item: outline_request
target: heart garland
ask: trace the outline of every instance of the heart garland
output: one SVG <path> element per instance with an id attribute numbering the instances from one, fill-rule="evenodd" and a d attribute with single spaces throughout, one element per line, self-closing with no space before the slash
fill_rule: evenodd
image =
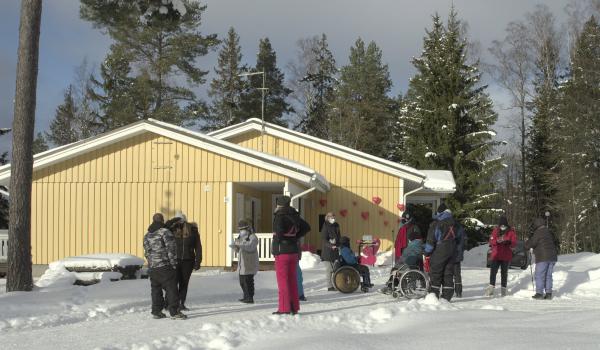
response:
<path id="1" fill-rule="evenodd" d="M 319 203 L 322 206 L 320 207 L 325 207 L 327 203 L 327 199 L 321 199 L 320 198 Z"/>
<path id="2" fill-rule="evenodd" d="M 405 209 L 405 205 L 402 203 L 397 203 L 396 207 L 397 205 L 397 207 L 400 211 L 404 211 Z"/>
<path id="3" fill-rule="evenodd" d="M 345 217 L 347 216 L 348 212 L 348 210 L 346 209 L 341 209 L 339 212 L 340 216 Z"/>
<path id="4" fill-rule="evenodd" d="M 369 212 L 367 211 L 362 211 L 364 212 L 360 212 L 362 213 L 360 214 L 363 220 L 368 220 L 369 216 Z"/>
<path id="5" fill-rule="evenodd" d="M 381 203 L 382 199 L 380 197 L 376 196 L 372 197 L 372 202 L 376 204 L 377 205 L 379 205 Z"/>

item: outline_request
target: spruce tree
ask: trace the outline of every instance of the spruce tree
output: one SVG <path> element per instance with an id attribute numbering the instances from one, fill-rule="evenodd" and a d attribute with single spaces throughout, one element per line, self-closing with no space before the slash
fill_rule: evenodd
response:
<path id="1" fill-rule="evenodd" d="M 268 38 L 260 39 L 256 65 L 252 71 L 255 72 L 265 72 L 265 83 L 266 91 L 264 105 L 264 121 L 281 125 L 286 125 L 284 115 L 293 111 L 293 109 L 286 100 L 291 90 L 284 85 L 284 75 L 277 66 L 277 60 L 275 51 L 274 51 Z M 262 74 L 248 76 L 248 82 L 242 100 L 242 107 L 243 111 L 248 118 L 261 118 L 261 112 L 262 94 L 261 89 L 263 85 L 263 78 Z"/>
<path id="2" fill-rule="evenodd" d="M 532 123 L 528 135 L 527 158 L 528 196 L 527 210 L 532 214 L 528 217 L 538 217 L 548 212 L 555 218 L 558 208 L 555 198 L 557 175 L 557 162 L 554 133 L 557 129 L 556 120 L 556 113 L 558 105 L 558 73 L 559 53 L 558 42 L 552 28 L 548 28 L 547 35 L 539 46 L 536 62 L 536 77 L 534 81 L 535 95 L 529 107 L 532 114 Z"/>
<path id="3" fill-rule="evenodd" d="M 33 142 L 32 149 L 32 151 L 34 155 L 45 151 L 48 150 L 48 146 L 44 136 L 42 132 L 38 132 L 36 137 Z"/>
<path id="4" fill-rule="evenodd" d="M 73 98 L 72 88 L 70 85 L 65 92 L 63 104 L 57 107 L 56 113 L 54 119 L 50 122 L 49 131 L 45 134 L 49 141 L 58 146 L 64 145 L 78 141 L 79 137 L 77 131 L 77 116 L 78 110 Z"/>
<path id="5" fill-rule="evenodd" d="M 307 98 L 304 115 L 300 116 L 300 121 L 298 125 L 298 129 L 303 132 L 324 139 L 332 140 L 332 135 L 330 135 L 330 121 L 332 105 L 334 98 L 335 77 L 337 73 L 336 63 L 332 53 L 329 49 L 326 35 L 322 33 L 322 36 L 316 41 L 316 45 L 310 48 L 310 64 L 301 81 L 310 85 L 310 96 Z"/>
<path id="6" fill-rule="evenodd" d="M 341 68 L 339 83 L 336 93 L 335 106 L 332 111 L 331 122 L 334 141 L 364 152 L 381 157 L 386 157 L 388 153 L 387 143 L 390 136 L 391 115 L 393 103 L 388 95 L 392 85 L 387 64 L 382 63 L 382 52 L 375 42 L 370 42 L 367 46 L 360 37 L 350 49 L 349 64 Z"/>
<path id="7" fill-rule="evenodd" d="M 239 42 L 239 37 L 232 26 L 231 27 L 219 53 L 218 60 L 218 65 L 215 69 L 216 77 L 211 81 L 210 88 L 208 95 L 212 100 L 210 110 L 205 122 L 203 129 L 208 130 L 214 130 L 229 126 L 243 121 L 246 117 L 241 108 L 241 101 L 245 86 L 245 82 L 240 75 L 246 68 L 241 63 L 242 58 L 241 49 Z"/>
<path id="8" fill-rule="evenodd" d="M 104 110 L 118 111 L 124 98 L 136 98 L 135 115 L 123 112 L 103 116 L 106 129 L 111 129 L 135 120 L 152 118 L 178 124 L 195 121 L 205 110 L 204 102 L 197 98 L 192 88 L 205 83 L 205 77 L 208 72 L 197 67 L 197 59 L 207 54 L 218 42 L 215 34 L 205 35 L 200 33 L 201 17 L 206 8 L 195 1 L 183 0 L 141 0 L 121 1 L 81 0 L 80 14 L 83 19 L 91 22 L 95 27 L 105 30 L 114 41 L 110 51 L 118 57 L 127 60 L 130 70 L 125 77 L 133 79 L 128 90 L 124 84 L 118 86 L 126 91 L 117 94 L 107 89 L 112 85 L 106 82 L 101 84 L 106 90 L 96 95 L 113 96 L 103 101 L 110 104 L 117 97 L 117 106 L 102 106 Z M 180 83 L 182 77 L 186 79 L 187 85 Z"/>
<path id="9" fill-rule="evenodd" d="M 571 58 L 570 77 L 562 87 L 559 113 L 560 133 L 558 141 L 560 156 L 560 166 L 558 196 L 561 206 L 561 247 L 564 252 L 577 252 L 583 250 L 600 252 L 600 235 L 597 229 L 600 225 L 600 212 L 599 208 L 600 192 L 600 27 L 593 16 L 584 26 L 573 48 Z"/>
<path id="10" fill-rule="evenodd" d="M 418 72 L 411 80 L 405 99 L 403 109 L 397 126 L 406 128 L 406 141 L 405 159 L 410 165 L 420 169 L 438 169 L 449 170 L 453 173 L 456 183 L 456 192 L 447 199 L 457 216 L 494 214 L 493 210 L 487 210 L 488 204 L 495 197 L 489 180 L 500 167 L 500 159 L 489 159 L 495 144 L 493 140 L 495 133 L 491 128 L 498 117 L 493 110 L 491 100 L 485 91 L 486 86 L 479 83 L 481 76 L 477 64 L 468 64 L 467 40 L 461 34 L 461 22 L 453 8 L 445 28 L 438 15 L 433 17 L 433 26 L 424 39 L 424 47 L 421 56 L 412 61 Z"/>

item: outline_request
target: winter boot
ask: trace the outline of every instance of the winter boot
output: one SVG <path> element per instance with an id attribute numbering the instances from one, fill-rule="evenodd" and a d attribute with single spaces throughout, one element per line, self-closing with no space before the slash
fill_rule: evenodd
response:
<path id="1" fill-rule="evenodd" d="M 540 300 L 544 299 L 544 298 L 543 294 L 539 293 L 537 293 L 531 297 L 534 299 Z"/>
<path id="2" fill-rule="evenodd" d="M 491 285 L 489 285 L 485 290 L 484 296 L 488 297 L 492 297 L 494 296 L 494 292 L 495 286 Z"/>
<path id="3" fill-rule="evenodd" d="M 501 287 L 501 296 L 504 297 L 507 295 L 507 288 L 505 287 Z"/>
<path id="4" fill-rule="evenodd" d="M 179 307 L 179 311 L 189 311 L 189 309 L 184 305 L 186 304 L 181 303 Z"/>
<path id="5" fill-rule="evenodd" d="M 165 313 L 159 312 L 157 313 L 152 313 L 153 318 L 156 319 L 160 319 L 168 317 L 164 314 Z"/>
<path id="6" fill-rule="evenodd" d="M 299 296 L 299 300 L 302 301 L 307 301 L 306 297 L 304 295 L 300 295 L 302 296 Z"/>
<path id="7" fill-rule="evenodd" d="M 250 297 L 242 301 L 243 303 L 250 304 L 254 304 L 253 298 L 250 298 Z"/>
<path id="8" fill-rule="evenodd" d="M 544 295 L 544 299 L 547 300 L 551 300 L 552 298 L 552 293 L 547 293 Z"/>
<path id="9" fill-rule="evenodd" d="M 184 314 L 180 312 L 179 312 L 176 314 L 171 316 L 170 318 L 174 320 L 183 320 L 187 319 L 187 315 Z"/>

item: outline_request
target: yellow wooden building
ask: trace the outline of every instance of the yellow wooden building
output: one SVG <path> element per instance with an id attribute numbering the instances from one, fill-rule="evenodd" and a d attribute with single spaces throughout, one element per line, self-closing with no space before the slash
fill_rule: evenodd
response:
<path id="1" fill-rule="evenodd" d="M 293 197 L 293 203 L 313 228 L 305 243 L 319 249 L 318 231 L 326 211 L 335 211 L 343 233 L 357 239 L 366 234 L 383 239 L 383 249 L 389 247 L 397 228 L 399 217 L 407 203 L 420 203 L 435 207 L 444 196 L 454 191 L 454 180 L 448 171 L 421 171 L 313 137 L 254 119 L 206 135 L 155 120 L 144 120 L 96 137 L 46 151 L 35 156 L 32 191 L 32 255 L 34 264 L 45 264 L 64 257 L 86 254 L 119 252 L 143 256 L 142 240 L 154 212 L 162 212 L 169 218 L 179 211 L 185 212 L 189 220 L 198 223 L 203 245 L 203 266 L 229 266 L 235 258 L 228 246 L 233 238 L 237 221 L 241 218 L 251 218 L 257 232 L 269 237 L 275 196 L 284 193 Z M 10 165 L 0 167 L 0 185 L 9 185 Z M 261 239 L 261 259 L 270 260 L 269 239 Z"/>

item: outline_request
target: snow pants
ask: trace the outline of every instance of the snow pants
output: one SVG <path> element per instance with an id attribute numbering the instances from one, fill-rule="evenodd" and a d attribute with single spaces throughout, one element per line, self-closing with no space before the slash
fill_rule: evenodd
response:
<path id="1" fill-rule="evenodd" d="M 303 281 L 303 276 L 302 271 L 298 262 L 296 270 L 297 281 L 298 295 L 300 296 L 304 296 Z"/>
<path id="2" fill-rule="evenodd" d="M 166 294 L 166 305 L 171 316 L 172 316 L 178 313 L 179 303 L 179 297 L 177 288 L 176 271 L 171 265 L 150 269 L 149 275 L 151 287 L 152 313 L 155 314 L 161 313 L 165 305 L 165 300 L 163 297 L 163 289 Z"/>
<path id="3" fill-rule="evenodd" d="M 459 297 L 462 296 L 462 282 L 461 267 L 461 263 L 462 262 L 458 261 L 454 263 L 454 277 L 453 275 L 454 283 L 454 290 L 455 294 Z"/>
<path id="4" fill-rule="evenodd" d="M 193 269 L 194 264 L 194 260 L 189 259 L 183 260 L 178 259 L 177 272 L 176 270 L 177 276 L 177 282 L 180 301 L 183 306 L 186 300 L 189 282 Z"/>
<path id="5" fill-rule="evenodd" d="M 243 293 L 243 299 L 248 300 L 253 300 L 255 290 L 254 281 L 254 276 L 255 275 L 252 274 L 248 275 L 239 275 L 240 286 L 241 286 Z"/>
<path id="6" fill-rule="evenodd" d="M 490 275 L 490 285 L 495 286 L 496 282 L 496 277 L 499 267 L 501 271 L 501 287 L 506 288 L 507 284 L 507 278 L 509 262 L 507 261 L 502 261 L 494 260 L 491 262 Z"/>
<path id="7" fill-rule="evenodd" d="M 535 281 L 536 293 L 543 294 L 543 293 L 550 294 L 552 293 L 553 281 L 552 275 L 554 267 L 557 262 L 537 262 L 535 268 Z"/>
<path id="8" fill-rule="evenodd" d="M 363 280 L 363 285 L 368 286 L 370 286 L 371 282 L 370 277 L 370 272 L 368 266 L 367 266 L 361 264 L 357 264 L 352 266 L 357 269 Z"/>
<path id="9" fill-rule="evenodd" d="M 333 269 L 333 262 L 325 261 L 325 275 L 327 287 L 329 289 L 334 288 L 332 279 Z"/>
<path id="10" fill-rule="evenodd" d="M 299 309 L 299 299 L 297 281 L 296 271 L 298 264 L 298 254 L 292 253 L 294 254 L 280 254 L 275 256 L 275 265 L 278 288 L 278 297 L 279 301 L 278 306 L 278 311 L 284 313 L 292 312 L 296 313 Z"/>
<path id="11" fill-rule="evenodd" d="M 437 243 L 437 245 L 431 256 L 430 263 L 431 289 L 439 299 L 440 296 L 449 301 L 450 301 L 454 293 L 454 268 L 455 264 L 454 260 L 455 250 L 455 243 L 452 241 L 442 241 Z"/>

